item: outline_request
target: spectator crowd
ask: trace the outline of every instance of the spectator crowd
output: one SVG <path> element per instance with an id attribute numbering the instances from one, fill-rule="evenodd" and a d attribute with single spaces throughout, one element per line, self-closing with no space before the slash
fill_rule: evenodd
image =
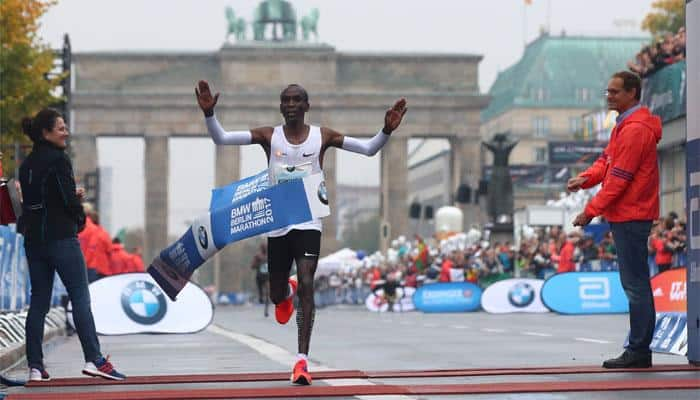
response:
<path id="1" fill-rule="evenodd" d="M 685 59 L 686 57 L 686 34 L 685 27 L 681 27 L 676 34 L 668 33 L 661 38 L 648 45 L 645 45 L 636 55 L 634 60 L 628 61 L 627 65 L 630 70 L 636 73 L 643 78 L 647 77 L 666 66 Z"/>
<path id="2" fill-rule="evenodd" d="M 496 281 L 515 277 L 545 279 L 557 273 L 571 272 L 614 271 L 618 269 L 615 244 L 610 230 L 597 234 L 576 230 L 567 233 L 559 226 L 533 228 L 526 237 L 522 237 L 518 246 L 509 241 L 492 243 L 482 239 L 482 233 L 476 230 L 454 236 L 440 242 L 417 237 L 411 242 L 400 236 L 386 254 L 376 253 L 363 259 L 361 268 L 334 271 L 327 275 L 318 275 L 315 284 L 317 304 L 322 306 L 336 303 L 357 304 L 363 303 L 368 294 L 387 282 L 400 282 L 400 286 L 417 287 L 427 283 L 468 281 L 485 288 Z M 668 216 L 655 221 L 648 242 L 650 276 L 674 268 L 684 267 L 687 255 L 685 221 L 672 211 Z"/>
<path id="3" fill-rule="evenodd" d="M 88 278 L 90 283 L 103 277 L 125 273 L 140 272 L 145 272 L 143 263 L 139 247 L 132 253 L 127 252 L 120 239 L 116 237 L 112 239 L 109 234 L 99 223 L 99 216 L 90 203 L 83 203 L 83 208 L 86 215 L 86 222 L 84 230 L 79 233 L 78 237 L 88 270 Z"/>

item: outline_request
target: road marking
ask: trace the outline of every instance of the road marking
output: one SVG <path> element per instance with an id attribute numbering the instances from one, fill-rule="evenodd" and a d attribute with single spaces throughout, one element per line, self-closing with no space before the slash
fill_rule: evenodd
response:
<path id="1" fill-rule="evenodd" d="M 466 329 L 470 328 L 468 326 L 460 325 L 453 325 L 455 326 L 451 326 L 451 328 L 458 329 Z"/>
<path id="2" fill-rule="evenodd" d="M 296 361 L 296 355 L 279 346 L 249 335 L 242 334 L 225 329 L 215 324 L 211 324 L 207 329 L 208 331 L 231 339 L 249 347 L 264 356 L 274 361 L 286 366 L 294 365 Z M 328 379 L 330 380 L 319 380 L 327 385 L 334 386 L 363 385 L 374 385 L 376 384 L 366 379 Z M 363 396 L 359 395 L 354 397 L 361 400 L 417 400 L 414 398 L 402 395 L 390 396 Z M 308 360 L 309 366 L 318 371 L 332 371 L 334 369 L 312 360 Z"/>
<path id="3" fill-rule="evenodd" d="M 434 328 L 439 326 L 439 325 L 431 323 L 427 323 L 423 324 L 424 327 L 429 328 Z"/>
<path id="4" fill-rule="evenodd" d="M 525 332 L 521 332 L 521 334 L 531 336 L 546 337 L 550 337 L 554 336 L 552 334 L 536 332 L 532 332 L 524 331 Z"/>
<path id="5" fill-rule="evenodd" d="M 603 344 L 608 344 L 612 342 L 608 341 L 602 340 L 588 338 L 576 337 L 578 338 L 573 338 L 578 341 L 594 343 Z"/>
<path id="6" fill-rule="evenodd" d="M 507 331 L 503 329 L 487 328 L 483 328 L 482 331 L 492 333 L 502 333 Z"/>

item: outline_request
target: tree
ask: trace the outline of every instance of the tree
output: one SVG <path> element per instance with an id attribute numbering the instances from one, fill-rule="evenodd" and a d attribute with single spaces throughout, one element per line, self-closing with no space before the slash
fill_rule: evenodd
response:
<path id="1" fill-rule="evenodd" d="M 29 139 L 22 134 L 21 121 L 23 117 L 33 115 L 42 108 L 55 104 L 61 100 L 51 92 L 60 84 L 62 76 L 50 76 L 50 72 L 53 68 L 53 51 L 46 45 L 42 43 L 37 33 L 39 26 L 39 19 L 55 1 L 51 0 L 1 0 L 0 6 L 0 148 L 12 148 L 14 143 L 29 144 Z M 11 171 L 15 168 L 9 153 L 3 159 L 5 171 Z"/>
<path id="2" fill-rule="evenodd" d="M 642 29 L 649 31 L 655 36 L 661 35 L 665 33 L 676 33 L 680 27 L 684 26 L 685 18 L 685 0 L 657 0 L 652 3 L 652 11 L 646 15 L 642 23 Z"/>

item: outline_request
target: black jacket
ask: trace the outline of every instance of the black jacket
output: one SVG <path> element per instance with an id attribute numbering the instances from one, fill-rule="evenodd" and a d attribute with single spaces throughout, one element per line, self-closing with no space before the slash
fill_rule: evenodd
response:
<path id="1" fill-rule="evenodd" d="M 32 151 L 22 164 L 19 171 L 23 202 L 23 213 L 18 223 L 18 230 L 24 234 L 26 243 L 32 245 L 43 244 L 51 241 L 74 237 L 83 229 L 85 222 L 85 214 L 76 193 L 76 187 L 71 162 L 64 150 L 44 141 L 34 144 Z"/>

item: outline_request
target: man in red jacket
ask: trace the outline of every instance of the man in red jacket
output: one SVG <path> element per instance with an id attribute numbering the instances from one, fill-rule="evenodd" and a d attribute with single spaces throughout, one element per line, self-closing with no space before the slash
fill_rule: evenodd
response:
<path id="1" fill-rule="evenodd" d="M 609 109 L 616 110 L 619 114 L 606 149 L 589 169 L 567 182 L 567 189 L 573 191 L 592 187 L 602 182 L 602 189 L 590 201 L 583 212 L 576 217 L 572 224 L 579 226 L 587 225 L 593 217 L 601 215 L 610 223 L 617 251 L 621 281 L 629 302 L 630 333 L 628 347 L 619 357 L 607 360 L 602 365 L 606 368 L 651 367 L 651 353 L 649 348 L 655 325 L 655 313 L 647 260 L 648 254 L 647 241 L 652 223 L 659 215 L 659 175 L 656 146 L 660 139 L 662 131 L 660 118 L 651 114 L 647 108 L 640 105 L 641 79 L 631 72 L 623 71 L 614 74 L 608 83 L 606 94 Z"/>

